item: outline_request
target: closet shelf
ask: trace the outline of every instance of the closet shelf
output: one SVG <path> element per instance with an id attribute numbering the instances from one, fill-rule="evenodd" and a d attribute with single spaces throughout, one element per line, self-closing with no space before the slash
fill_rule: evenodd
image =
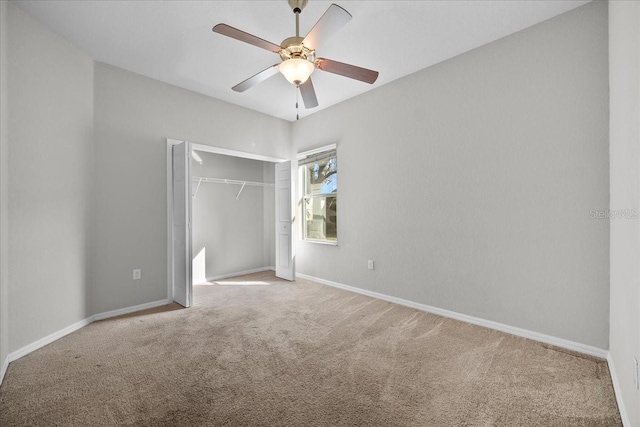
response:
<path id="1" fill-rule="evenodd" d="M 269 183 L 249 181 L 228 179 L 220 178 L 196 177 L 192 177 L 192 181 L 198 181 L 198 184 L 193 195 L 194 199 L 196 196 L 200 186 L 202 182 L 209 183 L 229 184 L 236 185 L 240 185 L 241 187 L 236 197 L 236 201 L 242 192 L 245 186 L 275 187 L 275 183 Z"/>
<path id="2" fill-rule="evenodd" d="M 256 182 L 250 181 L 226 179 L 218 178 L 196 177 L 191 178 L 195 181 L 207 182 L 212 183 L 230 184 L 241 185 L 246 184 L 244 185 L 254 186 L 273 187 L 276 185 L 273 183 Z"/>

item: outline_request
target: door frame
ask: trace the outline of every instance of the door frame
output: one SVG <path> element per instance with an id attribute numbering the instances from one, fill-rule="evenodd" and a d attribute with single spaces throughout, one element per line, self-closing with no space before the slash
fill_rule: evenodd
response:
<path id="1" fill-rule="evenodd" d="M 220 154 L 229 156 L 262 161 L 273 163 L 280 163 L 290 160 L 281 158 L 246 152 L 192 142 L 184 140 L 179 140 L 167 138 L 166 160 L 167 174 L 167 293 L 168 299 L 173 300 L 173 200 L 173 180 L 172 147 L 177 144 L 185 142 L 190 142 L 191 150 L 203 151 L 216 154 Z M 193 286 L 192 280 L 187 285 L 191 294 Z M 189 212 L 189 222 L 192 223 L 192 210 L 188 208 Z M 188 168 L 188 179 L 191 180 L 191 168 Z M 295 183 L 292 180 L 292 191 Z"/>

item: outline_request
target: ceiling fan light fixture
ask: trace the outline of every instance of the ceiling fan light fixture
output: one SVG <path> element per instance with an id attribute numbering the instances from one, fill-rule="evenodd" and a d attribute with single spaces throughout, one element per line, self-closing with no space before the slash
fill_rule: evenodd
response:
<path id="1" fill-rule="evenodd" d="M 315 67 L 313 63 L 305 59 L 297 58 L 293 58 L 283 61 L 279 66 L 279 70 L 286 79 L 291 83 L 298 86 L 306 82 L 315 69 Z"/>

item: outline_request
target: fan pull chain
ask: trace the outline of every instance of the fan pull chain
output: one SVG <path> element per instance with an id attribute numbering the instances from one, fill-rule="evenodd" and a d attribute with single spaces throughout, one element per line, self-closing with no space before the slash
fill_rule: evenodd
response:
<path id="1" fill-rule="evenodd" d="M 299 120 L 299 104 L 298 100 L 299 86 L 296 86 L 296 105 L 295 103 L 296 109 L 296 120 Z"/>

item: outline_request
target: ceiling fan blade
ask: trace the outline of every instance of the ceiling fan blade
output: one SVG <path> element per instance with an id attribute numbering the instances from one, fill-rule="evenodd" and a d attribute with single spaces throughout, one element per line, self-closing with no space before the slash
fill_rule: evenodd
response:
<path id="1" fill-rule="evenodd" d="M 243 92 L 258 84 L 271 77 L 279 72 L 279 64 L 275 64 L 267 68 L 254 75 L 233 87 L 232 89 L 237 92 Z"/>
<path id="2" fill-rule="evenodd" d="M 317 49 L 318 45 L 321 44 L 328 39 L 351 19 L 353 17 L 346 10 L 336 4 L 332 4 L 322 16 L 306 36 L 302 43 L 310 49 Z"/>
<path id="3" fill-rule="evenodd" d="M 313 108 L 318 106 L 318 103 L 315 91 L 310 76 L 306 81 L 306 82 L 299 86 L 299 87 L 306 110 L 307 109 Z"/>
<path id="4" fill-rule="evenodd" d="M 315 62 L 317 68 L 324 71 L 372 84 L 378 79 L 379 72 L 336 61 L 324 58 L 318 58 Z"/>
<path id="5" fill-rule="evenodd" d="M 212 28 L 212 31 L 235 39 L 273 52 L 278 53 L 282 49 L 280 46 L 243 31 L 225 24 L 218 24 Z"/>

